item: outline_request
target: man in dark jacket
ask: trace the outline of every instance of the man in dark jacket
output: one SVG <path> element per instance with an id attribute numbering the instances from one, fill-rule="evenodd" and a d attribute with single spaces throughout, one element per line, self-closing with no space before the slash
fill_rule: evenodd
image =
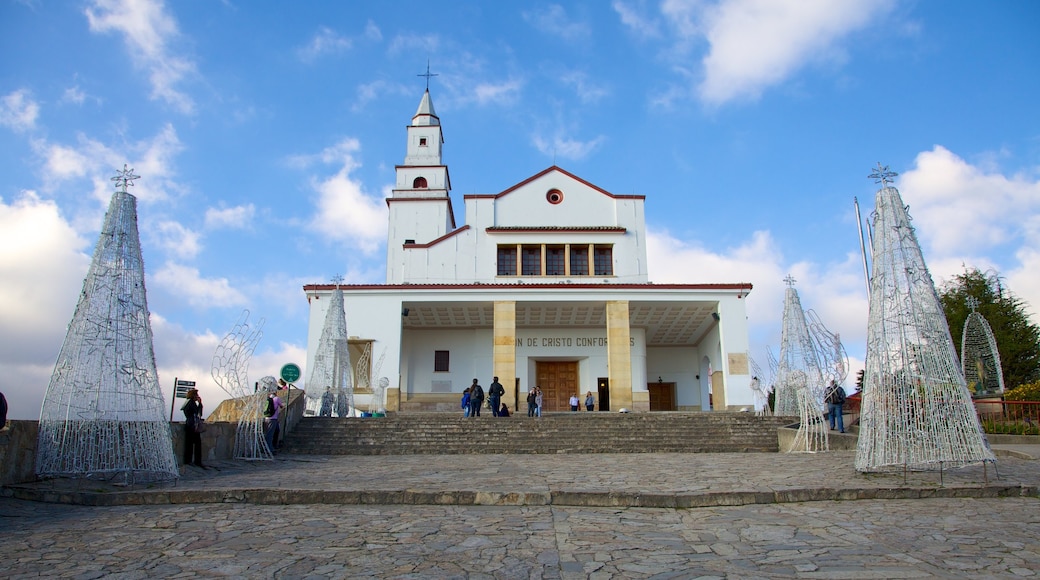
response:
<path id="1" fill-rule="evenodd" d="M 504 387 L 499 382 L 497 376 L 494 376 L 488 392 L 489 401 L 493 414 L 495 417 L 499 416 L 501 398 L 505 392 Z"/>

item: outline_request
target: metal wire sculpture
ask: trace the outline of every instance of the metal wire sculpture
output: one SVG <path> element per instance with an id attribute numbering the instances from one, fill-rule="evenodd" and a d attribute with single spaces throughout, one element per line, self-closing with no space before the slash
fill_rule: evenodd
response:
<path id="1" fill-rule="evenodd" d="M 961 353 L 962 369 L 969 391 L 975 396 L 997 396 L 1004 392 L 1005 388 L 1000 357 L 995 338 L 988 322 L 977 310 L 980 301 L 974 297 L 968 297 L 966 302 L 971 311 L 965 322 L 962 334 Z"/>
<path id="2" fill-rule="evenodd" d="M 372 391 L 369 407 L 370 412 L 385 412 L 385 403 L 384 399 L 386 390 L 389 385 L 389 379 L 386 377 L 382 377 L 377 381 L 377 385 Z M 376 364 L 372 370 L 372 376 L 378 375 L 386 355 L 386 349 L 384 348 Z"/>
<path id="3" fill-rule="evenodd" d="M 355 416 L 355 409 L 353 397 L 353 385 L 343 293 L 339 287 L 337 279 L 337 287 L 333 292 L 320 338 L 316 350 L 310 376 L 307 382 L 308 390 L 333 393 L 335 398 L 332 414 L 338 417 L 346 417 Z"/>
<path id="4" fill-rule="evenodd" d="M 158 380 L 146 296 L 144 268 L 137 224 L 136 198 L 126 191 L 138 177 L 126 166 L 114 179 L 118 190 L 113 193 L 73 317 L 60 351 L 41 408 L 35 471 L 38 476 L 101 479 L 128 484 L 172 480 L 179 476 L 164 399 Z"/>
<path id="5" fill-rule="evenodd" d="M 794 393 L 800 421 L 794 442 L 789 452 L 805 452 L 810 453 L 829 450 L 829 443 L 827 427 L 817 395 L 810 386 L 810 375 L 802 370 L 795 370 L 788 375 L 787 382 L 788 386 Z"/>
<path id="6" fill-rule="evenodd" d="M 264 422 L 263 411 L 268 393 L 258 387 L 250 388 L 248 378 L 248 368 L 251 357 L 262 336 L 262 331 L 265 321 L 262 317 L 254 327 L 248 323 L 249 311 L 244 310 L 238 321 L 218 345 L 215 351 L 212 364 L 211 375 L 216 383 L 232 398 L 238 420 L 233 455 L 236 459 L 253 460 L 269 460 L 273 458 L 272 451 L 268 448 L 264 435 Z"/>
<path id="7" fill-rule="evenodd" d="M 824 375 L 824 384 L 828 385 L 832 381 L 839 385 L 843 385 L 848 375 L 848 369 L 849 365 L 847 352 L 841 342 L 839 334 L 830 332 L 822 322 L 816 312 L 811 309 L 806 312 L 809 329 L 818 348 L 818 352 L 821 359 L 821 370 Z"/>
<path id="8" fill-rule="evenodd" d="M 897 189 L 887 184 L 895 174 L 879 164 L 871 176 L 883 185 L 876 193 L 866 360 L 861 416 L 855 467 L 862 472 L 940 469 L 996 461 L 982 430 L 958 361 L 946 319 L 905 206 Z"/>
<path id="9" fill-rule="evenodd" d="M 771 412 L 768 402 L 769 393 L 771 390 L 771 386 L 763 386 L 760 377 L 764 376 L 761 368 L 749 352 L 747 353 L 752 373 L 752 378 L 749 385 L 752 391 L 755 412 L 757 416 L 770 416 Z"/>

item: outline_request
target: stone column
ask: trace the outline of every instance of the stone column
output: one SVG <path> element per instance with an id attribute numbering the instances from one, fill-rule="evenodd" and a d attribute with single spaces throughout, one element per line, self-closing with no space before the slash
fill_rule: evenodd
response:
<path id="1" fill-rule="evenodd" d="M 493 371 L 506 391 L 501 400 L 510 406 L 512 412 L 517 413 L 517 409 L 512 408 L 515 399 L 516 367 L 516 355 L 515 351 L 516 335 L 516 320 L 515 301 L 495 301 L 494 306 L 494 320 Z"/>
<path id="2" fill-rule="evenodd" d="M 628 301 L 607 301 L 606 305 L 608 374 L 610 379 L 610 405 L 613 410 L 624 408 L 633 409 L 633 403 L 631 357 L 631 339 L 629 317 L 629 306 Z"/>

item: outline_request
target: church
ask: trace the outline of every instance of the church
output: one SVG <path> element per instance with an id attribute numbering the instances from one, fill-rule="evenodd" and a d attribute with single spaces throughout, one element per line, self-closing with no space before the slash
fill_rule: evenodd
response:
<path id="1" fill-rule="evenodd" d="M 387 202 L 389 219 L 385 284 L 305 284 L 309 308 L 307 368 L 311 369 L 334 290 L 343 290 L 356 407 L 405 412 L 459 411 L 460 394 L 476 379 L 486 389 L 496 375 L 506 391 L 502 400 L 512 409 L 524 408 L 528 390 L 542 388 L 544 412 L 569 410 L 569 398 L 594 393 L 596 411 L 699 411 L 752 409 L 745 300 L 752 288 L 751 283 L 655 284 L 648 280 L 644 195 L 619 195 L 554 165 L 495 193 L 464 195 L 464 225 L 458 225 L 452 208 L 450 172 L 442 160 L 443 130 L 427 88 L 408 127 L 405 160 L 396 167 L 396 183 Z M 389 382 L 385 389 L 371 389 L 383 376 Z"/>

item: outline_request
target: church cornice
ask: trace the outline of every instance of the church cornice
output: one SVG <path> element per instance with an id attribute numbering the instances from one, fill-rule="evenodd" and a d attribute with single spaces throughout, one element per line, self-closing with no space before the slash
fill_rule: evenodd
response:
<path id="1" fill-rule="evenodd" d="M 544 233 L 548 232 L 557 233 L 618 233 L 623 234 L 627 232 L 626 227 L 612 226 L 494 226 L 484 229 L 488 234 L 505 233 Z"/>
<path id="2" fill-rule="evenodd" d="M 648 283 L 574 283 L 561 281 L 554 283 L 520 281 L 513 283 L 470 283 L 448 284 L 411 283 L 395 284 L 309 284 L 302 288 L 307 292 L 333 291 L 337 288 L 346 291 L 355 290 L 359 291 L 368 290 L 467 290 L 478 289 L 492 291 L 498 290 L 513 291 L 520 289 L 577 290 L 601 290 L 605 292 L 614 292 L 618 290 L 665 290 L 738 292 L 740 298 L 746 295 L 754 288 L 751 283 L 660 284 Z"/>

